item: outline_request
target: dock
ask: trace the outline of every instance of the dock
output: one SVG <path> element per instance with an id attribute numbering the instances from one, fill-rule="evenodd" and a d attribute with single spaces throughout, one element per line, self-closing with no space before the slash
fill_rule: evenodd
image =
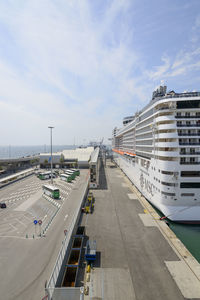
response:
<path id="1" fill-rule="evenodd" d="M 88 292 L 83 299 L 128 300 L 167 300 L 200 299 L 200 268 L 199 264 L 170 229 L 165 221 L 161 221 L 158 215 L 152 207 L 136 189 L 121 170 L 111 162 L 107 162 L 106 167 L 102 164 L 100 170 L 100 181 L 99 189 L 92 191 L 95 198 L 95 206 L 92 214 L 85 214 L 82 220 L 82 224 L 86 229 L 86 233 L 90 240 L 96 240 L 96 260 L 92 265 L 90 276 L 90 281 L 86 283 Z"/>

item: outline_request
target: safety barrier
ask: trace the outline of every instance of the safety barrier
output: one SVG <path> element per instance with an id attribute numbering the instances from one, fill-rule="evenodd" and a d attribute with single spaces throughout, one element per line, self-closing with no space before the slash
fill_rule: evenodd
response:
<path id="1" fill-rule="evenodd" d="M 70 242 L 72 242 L 72 237 L 78 225 L 79 220 L 81 213 L 81 209 L 88 190 L 88 184 L 89 180 L 87 177 L 86 184 L 80 204 L 76 212 L 74 213 L 71 225 L 69 229 L 66 233 L 65 237 L 63 241 L 62 246 L 58 255 L 53 271 L 49 280 L 46 287 L 46 292 L 48 296 L 48 300 L 55 300 L 62 299 L 63 295 L 64 295 L 70 299 L 71 295 L 73 294 L 73 300 L 77 300 L 81 299 L 82 295 L 82 289 L 78 288 L 66 288 L 64 287 L 60 288 L 56 287 L 63 261 L 69 251 L 71 246 Z"/>
<path id="2" fill-rule="evenodd" d="M 14 174 L 3 178 L 0 181 L 0 188 L 2 188 L 18 181 L 34 174 L 34 169 L 30 168 L 32 169 L 30 169 L 17 173 Z"/>

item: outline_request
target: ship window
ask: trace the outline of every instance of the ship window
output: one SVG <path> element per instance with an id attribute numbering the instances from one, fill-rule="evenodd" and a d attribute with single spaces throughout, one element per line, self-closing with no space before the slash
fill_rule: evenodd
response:
<path id="1" fill-rule="evenodd" d="M 200 177 L 200 171 L 181 171 L 181 177 Z"/>
<path id="2" fill-rule="evenodd" d="M 200 188 L 200 182 L 183 182 L 181 183 L 180 184 L 180 188 Z"/>
<path id="3" fill-rule="evenodd" d="M 169 175 L 178 175 L 178 172 L 165 171 L 161 171 L 162 174 Z"/>
<path id="4" fill-rule="evenodd" d="M 167 186 L 177 186 L 177 184 L 176 183 L 162 182 L 160 183 Z"/>
<path id="5" fill-rule="evenodd" d="M 186 196 L 190 197 L 188 196 L 194 196 L 196 194 L 192 193 L 182 193 L 181 196 L 184 196 L 182 197 Z"/>
<path id="6" fill-rule="evenodd" d="M 161 194 L 169 196 L 175 196 L 175 193 L 172 193 L 164 192 L 162 190 Z"/>
<path id="7" fill-rule="evenodd" d="M 186 101 L 177 101 L 177 107 L 178 109 L 183 108 L 183 109 L 192 108 L 200 108 L 200 100 L 194 100 L 188 101 L 188 100 Z"/>

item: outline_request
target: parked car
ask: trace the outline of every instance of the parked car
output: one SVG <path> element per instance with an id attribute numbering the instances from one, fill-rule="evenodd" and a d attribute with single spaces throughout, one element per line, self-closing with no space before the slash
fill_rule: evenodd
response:
<path id="1" fill-rule="evenodd" d="M 6 204 L 7 203 L 0 203 L 0 206 L 2 209 L 7 207 Z"/>

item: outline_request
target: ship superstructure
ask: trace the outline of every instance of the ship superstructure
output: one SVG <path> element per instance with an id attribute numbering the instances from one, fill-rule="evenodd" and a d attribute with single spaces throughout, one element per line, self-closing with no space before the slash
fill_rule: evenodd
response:
<path id="1" fill-rule="evenodd" d="M 160 86 L 153 94 L 152 99 L 149 104 L 133 116 L 125 118 L 121 129 L 114 128 L 113 133 L 113 148 L 115 161 L 137 187 L 144 196 L 166 216 L 173 221 L 188 222 L 195 223 L 200 221 L 200 92 L 191 92 L 177 93 L 173 91 L 167 92 L 166 86 Z"/>

